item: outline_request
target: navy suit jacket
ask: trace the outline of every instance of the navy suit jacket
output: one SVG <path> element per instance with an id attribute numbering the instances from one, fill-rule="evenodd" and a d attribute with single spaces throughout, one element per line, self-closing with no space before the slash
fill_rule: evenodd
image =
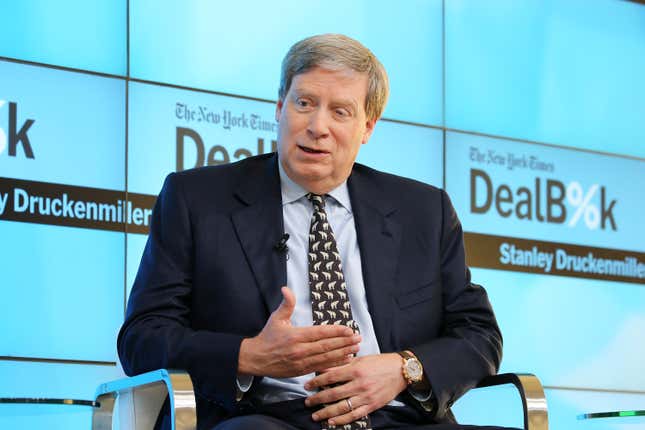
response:
<path id="1" fill-rule="evenodd" d="M 239 349 L 242 339 L 259 333 L 271 313 L 281 302 L 281 286 L 286 285 L 286 255 L 274 249 L 284 232 L 277 154 L 250 157 L 237 163 L 169 174 L 154 208 L 149 237 L 129 300 L 126 319 L 118 338 L 119 355 L 125 372 L 130 375 L 161 368 L 186 369 L 192 377 L 197 395 L 199 422 L 209 424 L 221 419 L 235 409 L 236 379 Z M 420 359 L 434 392 L 435 406 L 427 415 L 429 422 L 453 421 L 450 405 L 483 377 L 497 371 L 501 357 L 501 335 L 484 288 L 472 283 L 466 266 L 461 226 L 445 191 L 422 183 L 377 171 L 355 163 L 348 185 L 355 220 L 368 305 L 381 352 L 390 352 L 411 349 Z M 405 394 L 399 399 L 418 408 L 411 396 Z"/>

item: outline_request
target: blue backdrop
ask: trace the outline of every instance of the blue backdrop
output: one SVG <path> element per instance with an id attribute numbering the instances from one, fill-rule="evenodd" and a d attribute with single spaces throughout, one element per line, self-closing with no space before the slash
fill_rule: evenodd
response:
<path id="1" fill-rule="evenodd" d="M 20 200 L 24 194 L 89 204 L 128 199 L 142 208 L 150 207 L 166 174 L 179 169 L 228 162 L 272 150 L 276 138 L 274 116 L 280 61 L 291 43 L 321 32 L 340 32 L 361 40 L 382 60 L 391 78 L 391 97 L 382 121 L 359 155 L 359 162 L 448 189 L 467 233 L 610 250 L 645 261 L 644 199 L 645 175 L 645 5 L 617 0 L 496 0 L 485 2 L 460 0 L 350 1 L 251 1 L 227 3 L 202 0 L 61 0 L 27 0 L 0 4 L 0 240 L 0 282 L 4 309 L 0 318 L 0 396 L 19 396 L 92 398 L 97 383 L 122 376 L 114 343 L 146 238 L 145 222 L 79 225 L 82 215 L 70 204 L 68 213 L 58 217 Z M 472 277 L 488 289 L 506 339 L 502 370 L 536 372 L 546 387 L 552 428 L 577 429 L 589 425 L 574 418 L 580 413 L 645 405 L 645 378 L 640 361 L 645 352 L 645 281 L 637 276 L 629 281 L 514 271 L 477 263 Z M 481 392 L 469 394 L 454 406 L 460 421 L 520 426 L 518 399 L 503 388 L 492 398 Z M 89 413 L 66 414 L 61 408 L 0 409 L 0 428 L 88 428 Z M 562 183 L 561 204 L 551 206 L 559 222 L 540 221 L 538 212 L 547 206 L 546 183 Z M 476 263 L 482 253 L 503 261 L 500 250 L 476 248 L 468 258 Z M 529 192 L 531 201 L 517 208 Z M 489 192 L 490 209 L 482 210 Z"/>

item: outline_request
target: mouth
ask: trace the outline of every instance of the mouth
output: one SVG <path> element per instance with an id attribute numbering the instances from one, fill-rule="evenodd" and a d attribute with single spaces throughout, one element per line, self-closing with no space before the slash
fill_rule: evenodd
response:
<path id="1" fill-rule="evenodd" d="M 316 154 L 323 155 L 328 153 L 327 151 L 321 150 L 316 149 L 307 147 L 301 145 L 297 145 L 302 151 L 311 154 Z"/>

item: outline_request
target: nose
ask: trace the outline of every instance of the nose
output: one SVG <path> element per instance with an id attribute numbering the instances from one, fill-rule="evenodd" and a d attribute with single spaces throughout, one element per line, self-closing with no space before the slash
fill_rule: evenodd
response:
<path id="1" fill-rule="evenodd" d="M 329 134 L 329 117 L 323 109 L 315 109 L 310 115 L 307 130 L 309 137 L 315 140 L 321 139 L 327 137 Z"/>

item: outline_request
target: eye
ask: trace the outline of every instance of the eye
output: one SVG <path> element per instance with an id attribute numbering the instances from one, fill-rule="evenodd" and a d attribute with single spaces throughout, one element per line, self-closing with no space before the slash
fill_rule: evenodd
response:
<path id="1" fill-rule="evenodd" d="M 351 116 L 351 112 L 348 109 L 344 108 L 336 108 L 334 111 L 335 115 L 336 115 L 341 118 L 345 118 Z"/>
<path id="2" fill-rule="evenodd" d="M 302 98 L 297 98 L 295 101 L 296 106 L 303 108 L 309 107 L 311 104 L 309 100 Z"/>

